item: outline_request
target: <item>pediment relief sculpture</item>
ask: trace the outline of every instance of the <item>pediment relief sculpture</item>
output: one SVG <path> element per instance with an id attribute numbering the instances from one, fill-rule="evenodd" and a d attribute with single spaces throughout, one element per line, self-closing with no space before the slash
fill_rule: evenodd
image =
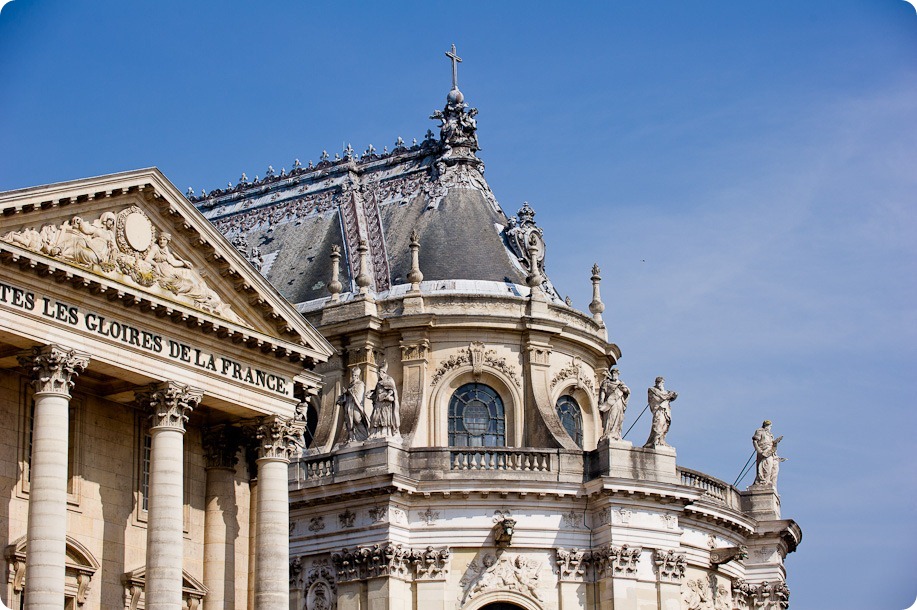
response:
<path id="1" fill-rule="evenodd" d="M 88 270 L 94 273 L 127 285 L 133 285 L 244 326 L 249 326 L 214 292 L 191 262 L 179 256 L 171 248 L 171 234 L 158 230 L 143 210 L 136 206 L 130 206 L 117 212 L 105 211 L 96 220 L 88 220 L 80 216 L 75 216 L 59 224 L 47 223 L 40 228 L 28 227 L 1 235 L 0 240 Z"/>
<path id="2" fill-rule="evenodd" d="M 540 574 L 542 562 L 521 554 L 513 556 L 503 554 L 499 556 L 487 553 L 483 557 L 473 559 L 460 583 L 464 590 L 463 601 L 465 602 L 490 591 L 513 591 L 542 602 L 545 598 L 540 590 Z"/>

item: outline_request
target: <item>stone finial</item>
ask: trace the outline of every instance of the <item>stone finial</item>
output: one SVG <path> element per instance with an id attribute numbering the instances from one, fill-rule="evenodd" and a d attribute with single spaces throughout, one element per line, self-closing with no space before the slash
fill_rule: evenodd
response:
<path id="1" fill-rule="evenodd" d="M 410 243 L 409 247 L 411 251 L 411 268 L 407 276 L 408 281 L 411 282 L 411 290 L 416 292 L 420 290 L 420 284 L 424 278 L 419 266 L 419 251 L 420 247 L 419 240 L 419 235 L 415 227 L 412 231 L 410 237 Z"/>
<path id="2" fill-rule="evenodd" d="M 399 136 L 396 141 L 395 145 L 396 149 L 399 148 L 403 148 L 404 146 L 404 141 L 401 136 Z"/>
<path id="3" fill-rule="evenodd" d="M 195 193 L 193 188 L 189 186 L 186 192 L 186 198 L 190 200 L 194 197 Z"/>
<path id="4" fill-rule="evenodd" d="M 244 171 L 240 176 L 239 183 L 240 184 L 247 184 L 248 182 L 248 178 Z"/>
<path id="5" fill-rule="evenodd" d="M 371 283 L 371 279 L 369 275 L 368 246 L 366 240 L 364 239 L 359 242 L 358 250 L 360 268 L 356 279 L 356 283 L 359 288 L 359 294 L 368 294 Z"/>
<path id="6" fill-rule="evenodd" d="M 592 275 L 591 279 L 593 287 L 593 298 L 589 306 L 589 310 L 593 315 L 593 320 L 600 325 L 604 325 L 602 317 L 602 313 L 605 309 L 605 306 L 601 299 L 600 290 L 600 284 L 601 280 L 600 269 L 598 265 L 594 263 L 592 270 Z"/>
<path id="7" fill-rule="evenodd" d="M 328 150 L 323 150 L 320 157 L 320 161 L 323 162 L 328 161 L 330 157 L 328 152 L 326 151 Z"/>
<path id="8" fill-rule="evenodd" d="M 341 291 L 343 287 L 341 282 L 339 280 L 340 262 L 341 254 L 339 245 L 332 245 L 330 257 L 332 270 L 331 273 L 331 280 L 328 284 L 327 288 L 331 296 L 331 301 L 335 302 L 339 301 Z"/>
<path id="9" fill-rule="evenodd" d="M 298 159 L 294 159 L 294 164 L 293 169 L 300 169 L 302 166 L 301 161 L 297 158 Z"/>
<path id="10" fill-rule="evenodd" d="M 275 175 L 275 171 L 272 165 L 269 165 L 265 173 L 265 178 L 273 177 Z"/>
<path id="11" fill-rule="evenodd" d="M 348 143 L 346 147 L 344 148 L 343 153 L 345 159 L 348 159 L 353 158 L 354 154 L 354 150 L 351 144 Z"/>

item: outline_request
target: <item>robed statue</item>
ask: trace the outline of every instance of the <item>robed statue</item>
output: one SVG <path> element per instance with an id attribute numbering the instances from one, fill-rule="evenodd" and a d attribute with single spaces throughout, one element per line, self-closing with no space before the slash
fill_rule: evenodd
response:
<path id="1" fill-rule="evenodd" d="M 361 378 L 361 370 L 355 366 L 351 371 L 351 383 L 343 393 L 338 397 L 336 404 L 341 407 L 344 425 L 344 443 L 365 441 L 368 436 L 368 420 L 363 406 L 365 399 L 365 385 Z"/>
<path id="2" fill-rule="evenodd" d="M 619 371 L 616 367 L 607 373 L 599 388 L 599 403 L 598 408 L 601 415 L 603 432 L 599 440 L 622 440 L 622 431 L 625 413 L 630 392 L 629 388 L 619 379 Z"/>
<path id="3" fill-rule="evenodd" d="M 760 428 L 756 430 L 752 438 L 753 444 L 756 454 L 756 477 L 753 485 L 759 486 L 776 487 L 780 463 L 786 459 L 778 456 L 776 451 L 783 436 L 775 438 L 771 431 L 771 421 L 765 420 Z"/>
<path id="4" fill-rule="evenodd" d="M 378 380 L 375 387 L 368 395 L 373 405 L 373 411 L 370 419 L 369 438 L 374 439 L 384 439 L 401 440 L 400 429 L 400 412 L 398 395 L 394 379 L 387 373 L 388 365 L 384 360 L 378 371 Z"/>
<path id="5" fill-rule="evenodd" d="M 673 391 L 667 391 L 664 387 L 664 377 L 656 377 L 655 386 L 648 388 L 648 405 L 652 414 L 652 421 L 650 435 L 644 447 L 648 448 L 663 447 L 670 447 L 665 439 L 671 425 L 671 402 L 677 398 L 677 393 Z"/>

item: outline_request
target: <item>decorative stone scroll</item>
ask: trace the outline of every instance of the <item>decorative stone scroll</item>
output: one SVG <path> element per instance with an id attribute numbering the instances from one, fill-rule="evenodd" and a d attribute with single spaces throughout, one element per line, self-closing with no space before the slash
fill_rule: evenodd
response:
<path id="1" fill-rule="evenodd" d="M 390 543 L 385 545 L 360 546 L 351 550 L 347 548 L 332 554 L 331 559 L 336 571 L 336 577 L 338 583 L 388 576 L 397 577 L 407 581 L 410 577 L 412 565 L 417 554 L 399 544 Z"/>
<path id="2" fill-rule="evenodd" d="M 509 247 L 527 273 L 527 284 L 531 287 L 537 287 L 546 281 L 545 266 L 545 244 L 543 236 L 543 229 L 537 226 L 534 220 L 535 213 L 528 202 L 524 202 L 523 206 L 518 212 L 516 217 L 510 217 L 503 231 Z"/>
<path id="3" fill-rule="evenodd" d="M 106 211 L 97 219 L 90 221 L 76 215 L 60 224 L 45 224 L 39 229 L 30 227 L 0 235 L 0 240 L 88 270 L 96 274 L 122 283 L 160 291 L 162 295 L 241 325 L 247 325 L 208 285 L 192 263 L 173 253 L 170 246 L 171 234 L 157 230 L 145 212 L 137 206 L 130 206 L 118 212 Z"/>
<path id="4" fill-rule="evenodd" d="M 722 548 L 712 549 L 710 555 L 711 565 L 715 567 L 726 563 L 733 560 L 740 560 L 748 558 L 748 548 L 744 545 L 741 545 Z"/>
<path id="5" fill-rule="evenodd" d="M 202 391 L 182 383 L 171 381 L 167 381 L 159 383 L 155 383 L 136 393 L 136 401 L 150 411 L 151 429 L 162 428 L 176 429 L 183 432 L 190 413 L 199 403 L 204 395 Z"/>
<path id="6" fill-rule="evenodd" d="M 603 578 L 622 577 L 636 577 L 639 559 L 643 549 L 639 547 L 630 547 L 626 545 L 619 547 L 609 545 L 594 552 L 593 556 L 599 577 Z"/>
<path id="7" fill-rule="evenodd" d="M 449 547 L 436 548 L 428 545 L 424 551 L 412 551 L 411 558 L 414 564 L 415 574 L 415 579 L 420 580 L 443 580 L 448 576 L 451 553 Z"/>
<path id="8" fill-rule="evenodd" d="M 654 554 L 654 561 L 660 581 L 666 581 L 670 582 L 679 581 L 684 578 L 687 565 L 685 553 L 679 553 L 673 550 L 665 550 L 657 549 Z"/>
<path id="9" fill-rule="evenodd" d="M 446 373 L 453 369 L 471 366 L 474 372 L 475 362 L 479 363 L 478 375 L 485 366 L 498 370 L 510 377 L 516 386 L 521 388 L 521 382 L 517 375 L 515 367 L 507 363 L 505 358 L 497 358 L 495 350 L 485 348 L 484 344 L 475 342 L 470 344 L 467 350 L 452 355 L 441 363 L 435 372 L 431 380 L 431 386 L 436 386 Z"/>
<path id="10" fill-rule="evenodd" d="M 558 570 L 559 579 L 563 581 L 576 580 L 582 579 L 585 575 L 586 568 L 591 561 L 592 553 L 575 548 L 571 549 L 556 548 L 555 551 L 555 560 Z"/>
<path id="11" fill-rule="evenodd" d="M 30 355 L 19 356 L 20 365 L 31 368 L 31 382 L 36 393 L 54 393 L 69 396 L 69 390 L 74 386 L 74 378 L 85 369 L 91 356 L 59 345 L 34 346 Z"/>
<path id="12" fill-rule="evenodd" d="M 743 610 L 786 610 L 789 606 L 790 591 L 785 582 L 779 581 L 772 583 L 765 581 L 757 585 L 752 585 L 738 578 L 733 584 L 733 591 L 732 598 L 734 602 L 734 607 Z"/>

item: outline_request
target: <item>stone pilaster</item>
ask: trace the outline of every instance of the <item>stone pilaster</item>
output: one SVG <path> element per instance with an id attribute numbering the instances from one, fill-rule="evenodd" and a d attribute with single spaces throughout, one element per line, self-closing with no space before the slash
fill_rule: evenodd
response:
<path id="1" fill-rule="evenodd" d="M 202 391 L 174 381 L 166 381 L 149 386 L 145 391 L 137 393 L 137 400 L 150 411 L 152 441 L 151 445 L 146 558 L 145 603 L 146 610 L 180 610 L 182 606 L 183 518 L 184 451 L 183 446 L 185 426 L 190 413 L 202 399 Z"/>
<path id="2" fill-rule="evenodd" d="M 70 388 L 74 385 L 74 379 L 88 364 L 90 356 L 56 344 L 34 348 L 31 354 L 20 358 L 20 363 L 31 368 L 31 380 L 34 390 L 34 413 L 32 427 L 32 450 L 30 464 L 30 497 L 28 513 L 25 597 L 27 610 L 56 610 L 63 607 L 66 552 L 66 523 Z"/>
<path id="3" fill-rule="evenodd" d="M 430 345 L 426 335 L 422 334 L 418 336 L 407 336 L 401 342 L 402 368 L 402 392 L 400 405 L 401 429 L 407 444 L 417 431 L 419 422 L 423 417 L 421 413 L 421 407 L 424 403 L 424 390 L 427 384 L 426 375 L 430 354 Z"/>
<path id="4" fill-rule="evenodd" d="M 209 610 L 235 610 L 235 541 L 239 533 L 238 512 L 235 500 L 235 471 L 241 439 L 238 429 L 224 425 L 208 428 L 203 434 L 203 444 L 206 472 L 205 521 L 204 544 L 204 584 L 209 591 L 204 606 Z"/>
<path id="5" fill-rule="evenodd" d="M 653 558 L 657 573 L 660 605 L 661 610 L 677 609 L 681 607 L 681 585 L 684 580 L 687 566 L 685 553 L 680 553 L 673 550 L 666 550 L 656 549 Z"/>
<path id="6" fill-rule="evenodd" d="M 638 565 L 643 548 L 624 545 L 620 547 L 608 546 L 600 549 L 593 554 L 593 559 L 596 565 L 596 573 L 599 584 L 600 607 L 607 607 L 619 610 L 640 610 L 639 604 Z"/>
<path id="7" fill-rule="evenodd" d="M 590 569 L 591 553 L 578 549 L 570 549 L 556 548 L 555 553 L 555 560 L 558 578 L 559 590 L 559 610 L 568 610 L 588 607 L 588 599 L 589 588 L 586 582 L 586 572 Z"/>
<path id="8" fill-rule="evenodd" d="M 255 579 L 254 610 L 274 610 L 289 607 L 289 516 L 288 493 L 288 467 L 291 455 L 298 447 L 296 440 L 301 434 L 301 425 L 279 416 L 269 416 L 261 420 L 256 429 L 257 446 L 258 492 L 256 524 Z"/>

